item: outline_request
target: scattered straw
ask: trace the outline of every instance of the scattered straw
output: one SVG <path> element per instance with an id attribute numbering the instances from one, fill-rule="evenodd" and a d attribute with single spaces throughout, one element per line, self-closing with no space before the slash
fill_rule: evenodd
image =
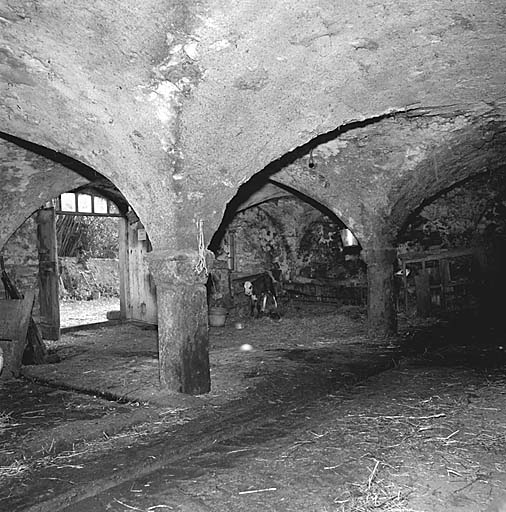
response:
<path id="1" fill-rule="evenodd" d="M 277 488 L 273 487 L 270 488 L 256 489 L 244 491 L 241 491 L 237 494 L 241 495 L 244 495 L 257 493 L 270 492 L 277 491 Z"/>
<path id="2" fill-rule="evenodd" d="M 0 479 L 4 478 L 8 478 L 18 476 L 28 470 L 29 466 L 23 462 L 19 461 L 15 461 L 8 466 L 0 466 Z"/>
<path id="3" fill-rule="evenodd" d="M 0 433 L 3 431 L 13 427 L 19 425 L 19 423 L 15 423 L 11 416 L 12 413 L 10 413 L 0 412 Z"/>
<path id="4" fill-rule="evenodd" d="M 392 484 L 388 484 L 381 482 L 372 482 L 371 478 L 375 476 L 371 474 L 367 483 L 355 487 L 348 498 L 344 499 L 335 499 L 334 503 L 340 505 L 340 512 L 370 512 L 379 510 L 390 512 L 417 512 L 407 506 L 407 493 L 404 493 Z M 375 469 L 379 464 L 378 460 Z"/>
<path id="5" fill-rule="evenodd" d="M 129 505 L 115 498 L 113 498 L 116 502 L 130 510 L 141 511 L 139 512 L 144 512 L 144 509 L 141 509 L 137 507 Z"/>
<path id="6" fill-rule="evenodd" d="M 370 489 L 374 480 L 376 474 L 379 466 L 380 465 L 380 461 L 377 460 L 375 465 L 369 477 L 368 482 L 368 489 Z"/>

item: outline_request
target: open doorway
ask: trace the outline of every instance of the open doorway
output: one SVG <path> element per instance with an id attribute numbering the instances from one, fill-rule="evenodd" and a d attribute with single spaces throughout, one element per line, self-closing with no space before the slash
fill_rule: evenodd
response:
<path id="1" fill-rule="evenodd" d="M 115 201 L 101 194 L 99 190 L 84 187 L 62 195 L 54 201 L 56 234 L 58 250 L 61 318 L 61 327 L 71 329 L 78 325 L 120 321 L 133 321 L 154 326 L 157 322 L 157 309 L 156 286 L 147 265 L 146 256 L 152 249 L 148 233 L 133 210 L 124 201 Z"/>
<path id="2" fill-rule="evenodd" d="M 93 324 L 120 319 L 120 293 L 119 236 L 122 216 L 116 204 L 104 197 L 93 192 L 82 191 L 65 193 L 54 200 L 57 250 L 59 274 L 60 323 L 62 329 L 72 328 L 80 325 Z M 41 287 L 47 284 L 41 279 Z"/>
<path id="3" fill-rule="evenodd" d="M 124 320 L 152 324 L 157 322 L 156 290 L 153 279 L 147 267 L 146 254 L 151 251 L 151 244 L 146 230 L 126 201 L 116 201 L 89 187 L 83 187 L 60 195 L 34 213 L 14 232 L 1 251 L 9 277 L 20 290 L 37 289 L 34 316 L 40 325 L 45 340 L 59 340 L 61 330 L 105 322 L 109 324 Z"/>

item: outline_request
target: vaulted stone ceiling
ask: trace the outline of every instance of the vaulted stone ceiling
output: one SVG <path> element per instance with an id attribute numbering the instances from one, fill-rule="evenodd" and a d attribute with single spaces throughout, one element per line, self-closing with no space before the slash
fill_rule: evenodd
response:
<path id="1" fill-rule="evenodd" d="M 24 221 L 29 214 L 42 206 L 53 197 L 89 182 L 87 179 L 60 164 L 56 163 L 6 140 L 0 139 L 0 178 L 1 182 L 0 209 L 0 248 L 4 244 L 17 227 Z"/>
<path id="2" fill-rule="evenodd" d="M 503 166 L 506 68 L 506 7 L 503 0 L 394 0 L 350 2 L 346 0 L 210 1 L 118 0 L 58 2 L 50 0 L 0 0 L 0 130 L 75 158 L 110 179 L 128 199 L 148 229 L 155 247 L 192 248 L 195 244 L 195 220 L 204 219 L 207 240 L 219 225 L 225 208 L 242 184 L 262 170 L 265 177 L 300 190 L 330 208 L 365 241 L 379 233 L 395 231 L 424 199 L 470 175 Z M 1 163 L 0 201 L 4 204 L 22 191 L 14 190 L 4 178 L 7 166 Z M 35 182 L 22 192 L 27 203 L 18 207 L 26 217 L 38 192 Z M 316 167 L 307 167 L 307 155 L 312 149 Z M 10 161 L 3 151 L 0 162 Z"/>

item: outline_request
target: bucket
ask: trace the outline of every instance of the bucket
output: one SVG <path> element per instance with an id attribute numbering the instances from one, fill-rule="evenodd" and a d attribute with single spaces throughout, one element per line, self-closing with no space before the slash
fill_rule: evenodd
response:
<path id="1" fill-rule="evenodd" d="M 210 307 L 209 310 L 209 325 L 215 327 L 221 327 L 225 325 L 226 317 L 227 313 L 227 309 L 223 307 Z"/>

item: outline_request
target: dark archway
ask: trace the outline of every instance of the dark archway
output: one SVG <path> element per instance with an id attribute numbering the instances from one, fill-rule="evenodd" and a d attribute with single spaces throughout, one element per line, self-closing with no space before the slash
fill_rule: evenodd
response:
<path id="1" fill-rule="evenodd" d="M 365 306 L 366 288 L 365 264 L 360 257 L 361 245 L 343 221 L 326 205 L 287 184 L 271 179 L 263 179 L 260 173 L 240 187 L 238 193 L 228 204 L 221 224 L 208 247 L 216 256 L 211 284 L 214 292 L 209 299 L 211 304 L 216 305 L 216 297 L 238 315 L 245 314 L 244 295 L 241 286 L 244 280 L 253 278 L 264 272 L 271 272 L 287 296 L 302 298 L 307 302 L 331 302 L 335 304 L 349 304 Z"/>
<path id="2" fill-rule="evenodd" d="M 501 318 L 502 292 L 506 278 L 504 270 L 506 221 L 506 166 L 468 177 L 428 198 L 411 214 L 397 236 L 398 252 L 403 268 L 409 275 L 403 278 L 400 307 L 409 313 L 415 312 L 422 316 L 444 316 L 458 314 L 467 311 L 486 315 L 489 325 Z"/>

